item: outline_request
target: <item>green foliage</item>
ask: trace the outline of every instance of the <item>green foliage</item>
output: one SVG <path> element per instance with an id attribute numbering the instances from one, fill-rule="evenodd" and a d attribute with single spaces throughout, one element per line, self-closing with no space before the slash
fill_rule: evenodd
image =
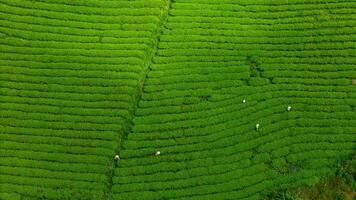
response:
<path id="1" fill-rule="evenodd" d="M 346 196 L 351 195 L 352 198 L 353 194 L 355 179 L 355 171 L 354 173 L 355 166 L 351 164 L 356 159 L 352 158 L 351 160 L 345 160 L 341 162 L 335 161 L 330 163 L 334 164 L 338 162 L 337 170 L 321 179 L 315 176 L 314 176 L 299 187 L 290 186 L 290 187 L 271 192 L 270 194 L 266 195 L 266 199 L 307 199 L 309 200 L 324 199 L 347 200 Z M 320 160 L 319 163 L 324 161 Z"/>
<path id="2" fill-rule="evenodd" d="M 303 200 L 295 196 L 291 193 L 287 191 L 285 191 L 281 192 L 273 193 L 264 198 L 266 200 Z"/>
<path id="3" fill-rule="evenodd" d="M 0 0 L 0 140 L 0 199 L 243 199 L 256 200 L 273 191 L 268 199 L 297 200 L 299 196 L 289 189 L 304 186 L 311 188 L 324 182 L 323 178 L 333 173 L 339 160 L 346 159 L 355 154 L 356 91 L 351 82 L 356 78 L 355 35 L 356 2 L 333 0 L 244 0 L 240 1 L 222 0 L 166 0 L 70 1 L 56 0 L 46 1 Z M 339 166 L 336 178 L 355 188 L 354 160 Z M 330 187 L 319 186 L 311 196 L 316 199 Z M 335 199 L 343 199 L 343 192 L 332 190 L 328 195 Z M 114 161 L 115 154 L 120 154 L 120 160 Z M 162 152 L 159 156 L 155 156 L 156 151 Z"/>
<path id="4" fill-rule="evenodd" d="M 148 74 L 144 87 L 144 92 L 137 111 L 132 131 L 123 144 L 122 155 L 126 158 L 115 171 L 114 195 L 116 199 L 164 198 L 209 199 L 261 199 L 257 195 L 280 187 L 287 188 L 292 186 L 313 185 L 320 181 L 320 177 L 329 175 L 335 167 L 338 158 L 345 158 L 354 153 L 354 127 L 353 98 L 355 90 L 350 87 L 350 78 L 356 74 L 351 66 L 356 62 L 352 57 L 353 42 L 342 34 L 354 32 L 345 28 L 348 17 L 333 13 L 331 20 L 329 10 L 345 9 L 345 13 L 352 13 L 349 3 L 332 1 L 311 3 L 291 1 L 239 1 L 241 2 L 200 0 L 192 1 L 181 0 L 172 2 L 172 6 L 159 42 L 157 55 L 153 59 L 152 69 Z M 252 175 L 248 174 L 257 165 L 261 165 L 261 171 L 257 171 Z M 286 193 L 280 198 L 295 199 L 292 193 Z M 162 154 L 156 158 L 151 155 L 158 148 Z M 257 123 L 261 124 L 259 130 L 254 130 Z M 292 110 L 288 113 L 287 106 L 292 106 Z M 339 27 L 340 32 L 335 33 L 335 27 Z M 246 173 L 241 177 L 240 170 Z M 322 17 L 315 19 L 314 14 Z"/>
<path id="5" fill-rule="evenodd" d="M 12 1 L 0 1 L 1 30 L 0 47 L 2 51 L 0 58 L 0 105 L 1 163 L 0 170 L 1 174 L 0 199 L 106 199 L 109 195 L 111 185 L 110 181 L 113 159 L 119 148 L 121 139 L 126 134 L 135 109 L 141 82 L 146 75 L 145 71 L 148 67 L 160 19 L 161 9 L 164 5 L 162 0 L 102 2 L 96 1 L 24 1 L 16 0 Z"/>
<path id="6" fill-rule="evenodd" d="M 350 160 L 347 160 L 339 164 L 338 169 L 336 172 L 336 176 L 342 180 L 345 184 L 350 185 L 354 188 L 355 188 L 356 184 L 356 157 L 354 157 Z"/>

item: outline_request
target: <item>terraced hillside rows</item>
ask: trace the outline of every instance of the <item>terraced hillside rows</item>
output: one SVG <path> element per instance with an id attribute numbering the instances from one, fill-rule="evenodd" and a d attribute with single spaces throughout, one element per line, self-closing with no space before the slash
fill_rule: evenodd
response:
<path id="1" fill-rule="evenodd" d="M 280 188 L 287 188 L 314 184 L 323 176 L 331 174 L 339 161 L 356 154 L 356 125 L 356 0 L 237 0 L 78 0 L 74 1 L 54 0 L 0 0 L 0 199 L 254 199 L 260 199 L 268 192 Z M 119 152 L 121 160 L 115 162 L 113 157 Z"/>
<path id="2" fill-rule="evenodd" d="M 0 193 L 1 199 L 31 198 L 36 199 L 104 199 L 110 191 L 113 159 L 119 147 L 122 136 L 129 131 L 134 110 L 136 106 L 141 86 L 150 62 L 156 41 L 156 36 L 165 2 L 160 0 L 78 1 L 45 0 L 39 1 L 17 0 L 0 0 L 0 94 L 0 128 L 1 140 Z"/>
<path id="3" fill-rule="evenodd" d="M 355 153 L 356 129 L 356 87 L 351 83 L 356 76 L 356 19 L 356 1 L 324 1 L 280 0 L 276 1 L 248 0 L 240 1 L 218 0 L 176 0 L 172 4 L 160 41 L 158 50 L 143 88 L 143 95 L 135 115 L 133 129 L 124 142 L 121 153 L 122 159 L 115 170 L 113 191 L 115 199 L 261 199 L 264 193 L 278 188 L 293 187 L 304 184 L 311 185 L 317 182 L 320 177 L 332 173 L 338 160 L 346 159 Z M 155 151 L 160 151 L 160 156 L 154 156 Z"/>

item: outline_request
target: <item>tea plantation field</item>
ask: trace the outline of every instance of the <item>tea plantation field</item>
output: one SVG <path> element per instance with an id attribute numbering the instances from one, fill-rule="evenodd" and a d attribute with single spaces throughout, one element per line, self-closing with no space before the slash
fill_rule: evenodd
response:
<path id="1" fill-rule="evenodd" d="M 338 163 L 356 156 L 356 0 L 96 0 L 0 0 L 0 200 L 33 199 L 111 199 L 115 200 L 186 199 L 263 199 L 270 191 L 315 185 L 322 178 L 333 174 Z"/>

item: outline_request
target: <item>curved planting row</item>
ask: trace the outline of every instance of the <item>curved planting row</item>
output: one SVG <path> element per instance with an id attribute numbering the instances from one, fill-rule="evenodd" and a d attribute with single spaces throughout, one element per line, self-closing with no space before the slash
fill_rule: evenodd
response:
<path id="1" fill-rule="evenodd" d="M 164 1 L 159 0 L 109 1 L 56 1 L 0 0 L 0 7 L 0 123 L 0 135 L 1 139 L 0 150 L 0 199 L 102 199 L 110 193 L 113 162 L 123 136 L 129 129 L 137 101 L 137 97 L 155 45 L 157 30 Z"/>
<path id="2" fill-rule="evenodd" d="M 356 78 L 355 41 L 355 2 L 349 1 L 259 1 L 176 0 L 172 2 L 168 17 L 152 64 L 143 88 L 143 94 L 135 115 L 132 131 L 123 143 L 123 147 L 113 180 L 114 199 L 259 199 L 267 192 L 276 189 L 316 183 L 320 178 L 333 172 L 339 160 L 346 159 L 355 153 L 356 129 L 356 89 L 351 80 Z"/>

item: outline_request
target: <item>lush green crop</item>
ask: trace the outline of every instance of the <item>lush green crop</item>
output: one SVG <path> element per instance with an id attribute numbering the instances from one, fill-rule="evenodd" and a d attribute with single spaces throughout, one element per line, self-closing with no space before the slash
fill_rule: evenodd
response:
<path id="1" fill-rule="evenodd" d="M 356 78 L 356 2 L 348 0 L 241 0 L 121 0 L 115 1 L 81 0 L 72 1 L 56 0 L 0 0 L 0 199 L 237 199 L 259 200 L 267 193 L 273 190 L 315 185 L 322 177 L 333 174 L 338 163 L 356 154 L 356 88 L 352 81 Z M 115 155 L 120 155 L 120 160 L 115 160 Z"/>
<path id="2" fill-rule="evenodd" d="M 105 2 L 93 1 L 77 1 L 73 2 L 59 1 L 40 1 L 34 2 L 21 0 L 9 1 L 0 1 L 0 30 L 1 34 L 0 45 L 1 52 L 0 97 L 1 171 L 1 199 L 11 199 L 19 197 L 29 198 L 84 199 L 100 199 L 108 197 L 111 187 L 109 181 L 114 165 L 114 156 L 118 152 L 121 140 L 128 131 L 129 124 L 136 108 L 137 92 L 145 75 L 155 41 L 154 35 L 157 30 L 163 4 L 162 0 Z"/>
<path id="3" fill-rule="evenodd" d="M 158 50 L 145 83 L 132 131 L 123 143 L 122 160 L 115 172 L 113 191 L 118 199 L 166 198 L 199 199 L 248 199 L 261 198 L 257 195 L 278 187 L 288 187 L 315 183 L 320 177 L 331 173 L 338 159 L 346 159 L 355 152 L 355 117 L 353 96 L 355 92 L 350 79 L 355 76 L 355 61 L 351 56 L 355 55 L 354 24 L 349 21 L 356 16 L 352 9 L 356 4 L 348 2 L 323 2 L 281 1 L 246 1 L 240 2 L 203 0 L 199 1 L 180 1 L 172 2 L 168 17 L 158 45 Z M 152 154 L 158 149 L 162 154 L 157 158 Z M 260 171 L 254 171 L 256 166 L 263 166 Z M 262 127 L 256 132 L 256 122 Z M 292 106 L 291 111 L 287 111 L 288 104 Z"/>

